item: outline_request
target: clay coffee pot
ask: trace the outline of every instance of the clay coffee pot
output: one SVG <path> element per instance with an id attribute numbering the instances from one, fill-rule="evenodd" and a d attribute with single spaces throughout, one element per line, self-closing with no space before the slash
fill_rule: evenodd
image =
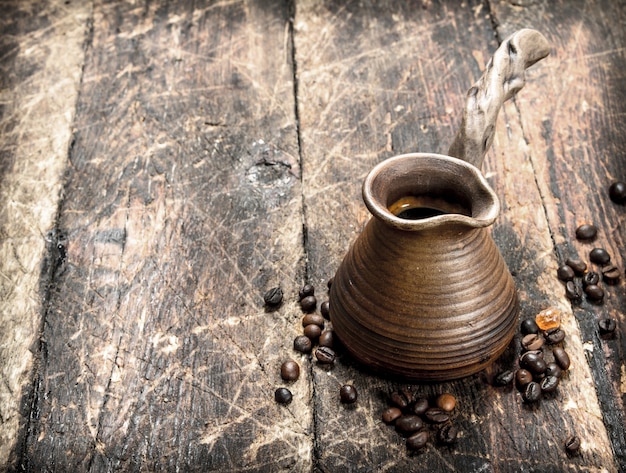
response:
<path id="1" fill-rule="evenodd" d="M 549 46 L 544 36 L 535 30 L 524 29 L 515 33 L 500 45 L 487 65 L 484 74 L 468 92 L 461 127 L 449 150 L 450 156 L 422 153 L 405 154 L 387 159 L 376 166 L 365 179 L 362 190 L 365 204 L 373 216 L 349 250 L 337 271 L 330 292 L 330 313 L 334 333 L 356 360 L 378 373 L 410 381 L 443 381 L 467 376 L 482 370 L 500 356 L 512 339 L 517 325 L 519 306 L 514 282 L 488 228 L 499 215 L 499 200 L 479 170 L 493 138 L 496 119 L 502 104 L 524 87 L 524 70 L 549 54 Z"/>

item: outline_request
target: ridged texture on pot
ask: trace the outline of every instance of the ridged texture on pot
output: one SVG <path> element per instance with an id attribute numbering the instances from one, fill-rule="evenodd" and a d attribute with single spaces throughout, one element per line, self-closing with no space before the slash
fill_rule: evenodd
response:
<path id="1" fill-rule="evenodd" d="M 502 353 L 512 339 L 517 324 L 518 304 L 514 283 L 505 263 L 487 229 L 466 227 L 452 222 L 435 229 L 414 232 L 396 229 L 373 217 L 348 252 L 337 272 L 330 293 L 331 319 L 335 333 L 348 350 L 357 360 L 381 374 L 400 377 L 410 381 L 443 381 L 471 375 L 485 368 Z"/>

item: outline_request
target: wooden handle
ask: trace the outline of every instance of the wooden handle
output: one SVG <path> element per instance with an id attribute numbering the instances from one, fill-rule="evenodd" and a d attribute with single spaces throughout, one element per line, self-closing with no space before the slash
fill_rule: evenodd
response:
<path id="1" fill-rule="evenodd" d="M 521 29 L 512 35 L 500 45 L 488 63 L 482 77 L 469 89 L 463 114 L 461 126 L 447 154 L 467 161 L 480 169 L 483 159 L 493 140 L 497 116 L 503 103 L 515 95 L 525 85 L 525 69 L 549 55 L 550 50 L 548 42 L 542 34 L 532 29 Z"/>

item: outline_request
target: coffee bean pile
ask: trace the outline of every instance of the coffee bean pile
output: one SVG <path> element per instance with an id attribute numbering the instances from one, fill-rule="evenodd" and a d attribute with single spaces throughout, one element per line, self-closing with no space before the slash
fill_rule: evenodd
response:
<path id="1" fill-rule="evenodd" d="M 409 450 L 418 451 L 424 448 L 434 438 L 438 444 L 449 446 L 455 444 L 458 436 L 458 428 L 451 422 L 456 405 L 456 397 L 449 393 L 440 394 L 434 401 L 405 389 L 392 392 L 389 397 L 389 407 L 382 412 L 381 419 L 386 424 L 395 427 L 396 432 L 406 438 L 406 445 Z"/>
<path id="2" fill-rule="evenodd" d="M 561 314 L 557 308 L 548 308 L 543 310 L 533 318 L 522 321 L 520 329 L 522 334 L 521 345 L 521 354 L 518 360 L 519 367 L 515 370 L 507 370 L 499 374 L 495 381 L 497 385 L 504 386 L 515 382 L 516 387 L 521 393 L 523 401 L 527 403 L 535 403 L 539 401 L 545 396 L 550 396 L 556 392 L 563 375 L 570 367 L 570 358 L 562 345 L 566 338 L 565 333 L 560 326 Z"/>

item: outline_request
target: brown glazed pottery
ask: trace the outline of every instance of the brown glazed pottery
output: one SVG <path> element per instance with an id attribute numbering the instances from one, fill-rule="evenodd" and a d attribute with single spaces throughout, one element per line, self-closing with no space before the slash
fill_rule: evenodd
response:
<path id="1" fill-rule="evenodd" d="M 499 201 L 479 170 L 493 136 L 495 120 L 502 103 L 523 87 L 525 69 L 549 53 L 545 37 L 532 30 L 520 30 L 500 46 L 489 63 L 483 76 L 468 93 L 461 128 L 450 149 L 451 156 L 423 153 L 406 154 L 384 160 L 370 172 L 363 184 L 363 199 L 373 217 L 350 248 L 334 278 L 330 294 L 330 314 L 334 332 L 355 359 L 377 372 L 411 381 L 443 381 L 467 376 L 480 371 L 500 356 L 513 337 L 518 317 L 518 301 L 514 282 L 488 228 L 499 215 Z"/>

